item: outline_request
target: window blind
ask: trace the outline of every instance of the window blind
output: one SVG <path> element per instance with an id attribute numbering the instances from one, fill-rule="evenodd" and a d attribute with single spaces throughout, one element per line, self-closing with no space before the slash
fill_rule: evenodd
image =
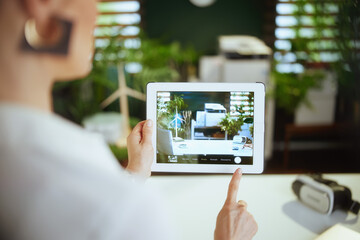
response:
<path id="1" fill-rule="evenodd" d="M 245 117 L 253 117 L 254 113 L 254 93 L 252 92 L 231 92 L 230 97 L 230 115 L 234 117 L 241 115 Z"/>
<path id="2" fill-rule="evenodd" d="M 337 48 L 336 39 L 338 32 L 336 24 L 339 11 L 339 0 L 278 0 L 276 7 L 277 17 L 276 15 L 275 44 L 274 59 L 276 62 L 276 70 L 279 72 L 289 72 L 302 73 L 307 66 L 316 64 L 325 66 L 327 64 L 338 61 L 340 58 Z"/>
<path id="3" fill-rule="evenodd" d="M 140 43 L 139 36 L 140 32 L 141 18 L 141 6 L 139 0 L 102 0 L 98 2 L 98 9 L 99 15 L 97 21 L 97 26 L 95 32 L 96 46 L 100 46 L 105 45 L 108 39 L 112 37 L 116 36 L 124 40 L 124 46 L 130 48 L 135 47 L 133 48 L 139 47 Z"/>

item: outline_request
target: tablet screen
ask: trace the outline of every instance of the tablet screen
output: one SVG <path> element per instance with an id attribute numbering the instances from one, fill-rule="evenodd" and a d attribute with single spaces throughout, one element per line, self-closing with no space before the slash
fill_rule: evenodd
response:
<path id="1" fill-rule="evenodd" d="M 253 165 L 253 158 L 254 134 L 254 92 L 248 91 L 220 92 L 197 92 L 159 91 L 156 93 L 157 101 L 157 139 L 157 163 L 186 164 L 230 164 Z"/>

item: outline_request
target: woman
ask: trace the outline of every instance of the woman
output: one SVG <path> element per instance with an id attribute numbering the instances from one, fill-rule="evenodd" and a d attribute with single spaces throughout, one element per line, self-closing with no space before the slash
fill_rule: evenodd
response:
<path id="1" fill-rule="evenodd" d="M 96 17 L 96 2 L 87 0 L 0 0 L 0 166 L 0 239 L 25 239 L 29 240 L 53 239 L 171 239 L 175 237 L 159 199 L 142 186 L 137 179 L 149 177 L 153 151 L 151 140 L 153 125 L 150 120 L 139 123 L 128 137 L 129 164 L 126 170 L 120 167 L 102 139 L 90 133 L 52 113 L 51 88 L 55 81 L 64 81 L 84 76 L 91 70 L 91 61 L 93 49 L 93 33 Z M 257 230 L 256 222 L 246 209 L 246 203 L 242 201 L 235 202 L 241 173 L 238 169 L 234 174 L 229 186 L 228 196 L 224 205 L 218 216 L 214 239 L 251 239 Z"/>

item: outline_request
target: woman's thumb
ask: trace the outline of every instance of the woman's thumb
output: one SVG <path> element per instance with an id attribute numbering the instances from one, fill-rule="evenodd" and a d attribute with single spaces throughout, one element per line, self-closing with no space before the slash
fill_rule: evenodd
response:
<path id="1" fill-rule="evenodd" d="M 143 126 L 142 133 L 143 139 L 143 143 L 147 143 L 151 144 L 152 142 L 153 126 L 153 121 L 150 119 L 148 119 Z"/>

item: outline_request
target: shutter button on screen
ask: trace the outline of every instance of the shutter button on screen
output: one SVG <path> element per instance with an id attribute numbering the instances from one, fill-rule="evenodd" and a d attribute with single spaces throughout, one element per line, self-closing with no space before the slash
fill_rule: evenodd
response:
<path id="1" fill-rule="evenodd" d="M 234 160 L 235 163 L 237 164 L 241 163 L 241 158 L 239 157 L 235 157 Z"/>

